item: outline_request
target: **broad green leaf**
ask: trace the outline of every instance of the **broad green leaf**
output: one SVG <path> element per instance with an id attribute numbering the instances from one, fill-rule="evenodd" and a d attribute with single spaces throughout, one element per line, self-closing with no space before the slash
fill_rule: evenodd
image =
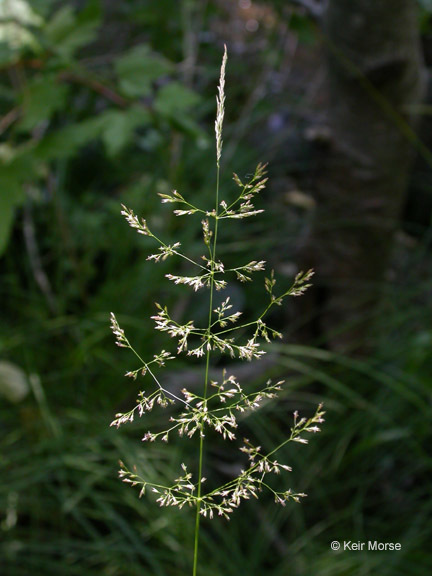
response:
<path id="1" fill-rule="evenodd" d="M 21 130 L 31 130 L 38 124 L 43 121 L 49 120 L 54 113 L 64 107 L 69 90 L 67 86 L 57 82 L 54 76 L 48 75 L 37 77 L 32 81 L 27 84 L 23 99 L 23 117 L 20 123 Z"/>
<path id="2" fill-rule="evenodd" d="M 149 112 L 144 107 L 135 106 L 125 111 L 115 110 L 109 110 L 96 117 L 63 128 L 45 137 L 38 145 L 35 151 L 35 155 L 39 160 L 46 161 L 55 159 L 71 157 L 82 147 L 93 140 L 101 138 L 105 144 L 109 154 L 113 155 L 117 153 L 132 140 L 134 130 L 139 126 L 149 124 L 151 119 Z"/>
<path id="3" fill-rule="evenodd" d="M 47 24 L 45 28 L 45 35 L 52 49 L 61 56 L 67 59 L 71 57 L 78 49 L 90 43 L 95 38 L 100 22 L 98 18 L 90 20 L 80 20 L 76 15 L 70 5 L 66 5 L 58 10 Z"/>
<path id="4" fill-rule="evenodd" d="M 72 31 L 61 41 L 60 45 L 58 45 L 57 50 L 61 55 L 67 58 L 71 57 L 77 50 L 93 41 L 96 37 L 99 26 L 99 21 L 94 21 L 81 24 Z"/>
<path id="5" fill-rule="evenodd" d="M 102 139 L 107 149 L 109 155 L 113 156 L 119 152 L 131 142 L 136 128 L 150 124 L 151 120 L 151 116 L 147 110 L 140 106 L 134 106 L 125 111 L 115 110 L 107 112 L 104 116 L 104 127 L 102 133 Z"/>
<path id="6" fill-rule="evenodd" d="M 63 37 L 70 34 L 76 24 L 76 18 L 71 5 L 66 5 L 56 11 L 52 18 L 46 23 L 45 30 L 45 35 L 50 43 L 55 44 L 62 41 Z"/>
<path id="7" fill-rule="evenodd" d="M 151 91 L 153 82 L 162 76 L 170 73 L 173 69 L 173 64 L 161 56 L 156 54 L 151 53 L 148 45 L 140 45 L 135 47 L 118 59 L 115 64 L 115 69 L 119 79 L 122 92 L 126 95 L 133 98 L 148 95 Z"/>
<path id="8" fill-rule="evenodd" d="M 155 108 L 160 114 L 171 117 L 190 110 L 200 102 L 200 95 L 177 82 L 172 82 L 162 87 L 158 92 L 155 101 Z"/>
<path id="9" fill-rule="evenodd" d="M 38 145 L 35 150 L 35 156 L 42 161 L 71 157 L 76 153 L 78 149 L 100 136 L 104 127 L 104 120 L 103 116 L 99 116 L 84 121 L 67 126 L 45 137 Z"/>
<path id="10" fill-rule="evenodd" d="M 47 18 L 52 11 L 53 7 L 58 0 L 31 0 L 32 9 L 40 16 L 43 18 Z"/>
<path id="11" fill-rule="evenodd" d="M 200 96 L 196 93 L 177 82 L 173 82 L 162 87 L 157 94 L 154 105 L 155 109 L 159 114 L 167 119 L 172 126 L 180 131 L 195 137 L 204 136 L 203 131 L 194 119 L 191 111 L 201 100 Z"/>

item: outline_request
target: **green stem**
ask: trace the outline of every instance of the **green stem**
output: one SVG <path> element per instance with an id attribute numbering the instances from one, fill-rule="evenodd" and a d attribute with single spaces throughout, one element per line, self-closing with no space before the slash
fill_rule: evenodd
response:
<path id="1" fill-rule="evenodd" d="M 200 521 L 201 499 L 201 485 L 204 451 L 204 437 L 202 429 L 200 432 L 199 455 L 198 481 L 197 494 L 197 503 L 195 523 L 194 549 L 193 572 L 193 576 L 197 576 L 197 567 L 198 555 L 199 539 Z M 209 368 L 210 352 L 208 349 L 207 353 L 206 362 L 205 383 L 204 400 L 206 397 L 206 393 L 208 380 Z M 211 299 L 212 293 L 210 299 Z"/>
<path id="2" fill-rule="evenodd" d="M 212 251 L 211 252 L 211 276 L 210 289 L 209 306 L 208 325 L 206 333 L 208 345 L 210 342 L 210 338 L 212 325 L 213 303 L 215 264 L 217 240 L 218 228 L 219 189 L 220 173 L 220 166 L 218 161 L 217 165 L 216 182 L 215 222 Z M 193 576 L 197 576 L 197 570 L 200 524 L 202 474 L 204 454 L 204 435 L 202 429 L 200 433 L 199 454 L 198 476 L 197 503 L 195 523 L 194 548 L 193 571 Z M 206 362 L 203 399 L 206 403 L 209 377 L 209 371 L 211 350 L 209 345 L 206 354 Z"/>

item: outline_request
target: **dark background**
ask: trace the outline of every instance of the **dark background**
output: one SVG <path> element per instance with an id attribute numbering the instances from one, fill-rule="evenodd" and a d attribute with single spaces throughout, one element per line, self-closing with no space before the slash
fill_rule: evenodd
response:
<path id="1" fill-rule="evenodd" d="M 157 265 L 145 261 L 156 246 L 131 230 L 119 214 L 122 202 L 147 219 L 156 233 L 200 255 L 200 223 L 174 217 L 156 194 L 177 190 L 200 205 L 213 205 L 215 178 L 214 118 L 216 89 L 224 43 L 228 48 L 222 190 L 231 193 L 233 171 L 244 177 L 260 162 L 268 162 L 269 184 L 258 201 L 265 214 L 231 226 L 221 233 L 219 255 L 227 264 L 264 259 L 275 271 L 281 292 L 300 269 L 315 268 L 314 287 L 302 298 L 291 299 L 271 320 L 285 335 L 261 364 L 238 367 L 244 385 L 256 386 L 269 376 L 287 381 L 279 401 L 243 421 L 241 432 L 270 449 L 287 437 L 294 409 L 308 415 L 324 401 L 327 421 L 308 446 L 292 445 L 280 457 L 295 469 L 279 483 L 309 495 L 302 503 L 279 507 L 266 497 L 243 505 L 230 521 L 202 522 L 200 575 L 346 576 L 430 574 L 432 525 L 431 470 L 432 287 L 431 276 L 432 151 L 430 85 L 432 6 L 429 1 L 318 0 L 253 2 L 248 0 L 15 1 L 0 3 L 0 373 L 0 572 L 6 576 L 50 575 L 165 576 L 191 573 L 194 511 L 159 508 L 151 495 L 138 500 L 138 492 L 117 480 L 118 459 L 135 465 L 149 478 L 174 479 L 181 461 L 195 461 L 196 442 L 142 445 L 141 436 L 166 415 L 159 410 L 120 430 L 108 427 L 116 412 L 132 408 L 141 384 L 122 377 L 133 365 L 133 356 L 115 346 L 109 327 L 109 312 L 114 311 L 137 350 L 146 358 L 171 345 L 153 327 L 154 302 L 168 303 L 181 319 L 206 317 L 206 294 L 179 290 L 164 279 L 165 273 L 187 273 L 174 258 Z M 208 454 L 207 474 L 223 482 L 236 467 L 236 449 L 215 442 Z M 263 294 L 262 277 L 253 285 L 234 284 L 228 289 L 233 303 L 250 319 Z M 332 552 L 332 540 L 401 542 L 399 552 Z M 181 359 L 177 367 L 160 374 L 169 381 L 192 381 L 198 367 Z"/>

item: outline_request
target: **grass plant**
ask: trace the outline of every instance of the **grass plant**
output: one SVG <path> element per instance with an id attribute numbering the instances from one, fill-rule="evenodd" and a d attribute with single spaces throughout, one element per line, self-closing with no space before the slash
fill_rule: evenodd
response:
<path id="1" fill-rule="evenodd" d="M 155 329 L 166 334 L 176 341 L 176 350 L 172 352 L 164 349 L 150 360 L 145 360 L 133 346 L 112 312 L 111 327 L 119 347 L 130 349 L 138 364 L 125 374 L 134 380 L 141 376 L 147 376 L 146 390 L 140 392 L 135 406 L 130 411 L 117 413 L 112 425 L 118 427 L 150 412 L 156 406 L 164 408 L 174 405 L 180 409 L 176 412 L 169 411 L 164 423 L 144 434 L 143 441 L 150 442 L 161 441 L 168 442 L 175 433 L 188 440 L 198 437 L 196 462 L 191 465 L 183 462 L 175 480 L 168 484 L 141 475 L 136 467 L 130 468 L 121 461 L 120 477 L 124 482 L 140 487 L 140 497 L 148 491 L 156 494 L 157 503 L 162 507 L 195 508 L 195 518 L 192 575 L 197 576 L 201 516 L 211 519 L 216 515 L 228 519 L 241 502 L 258 496 L 266 490 L 276 502 L 284 506 L 290 499 L 298 503 L 305 494 L 275 487 L 270 476 L 290 471 L 292 467 L 278 461 L 277 457 L 289 442 L 307 443 L 307 434 L 319 432 L 324 413 L 320 404 L 311 418 L 300 417 L 295 410 L 290 433 L 267 451 L 245 437 L 240 448 L 244 462 L 235 476 L 215 487 L 205 476 L 206 456 L 212 431 L 220 434 L 224 440 L 235 441 L 240 415 L 259 409 L 281 391 L 284 382 L 268 380 L 260 390 L 251 389 L 227 369 L 223 369 L 217 381 L 211 378 L 210 369 L 218 355 L 245 361 L 259 360 L 265 353 L 263 346 L 282 335 L 266 323 L 269 313 L 274 307 L 281 306 L 287 296 L 301 296 L 309 286 L 313 271 L 300 272 L 289 289 L 277 295 L 276 280 L 273 272 L 263 280 L 267 303 L 258 303 L 255 319 L 241 322 L 242 312 L 234 309 L 229 297 L 217 299 L 216 292 L 224 292 L 231 278 L 238 282 L 251 282 L 253 274 L 265 271 L 265 260 L 252 260 L 234 267 L 228 267 L 219 259 L 217 251 L 220 228 L 230 220 L 241 220 L 256 216 L 263 211 L 255 208 L 254 201 L 267 182 L 265 165 L 259 164 L 253 173 L 244 180 L 234 173 L 234 181 L 239 190 L 232 196 L 222 196 L 220 188 L 220 174 L 223 145 L 222 133 L 225 110 L 225 74 L 228 53 L 225 47 L 219 79 L 215 128 L 216 152 L 216 180 L 214 205 L 210 207 L 197 206 L 176 190 L 170 194 L 160 193 L 162 203 L 175 204 L 174 214 L 179 217 L 200 217 L 205 254 L 197 260 L 178 242 L 168 244 L 151 230 L 146 220 L 136 215 L 133 210 L 123 205 L 122 213 L 129 225 L 139 233 L 153 240 L 158 246 L 158 251 L 147 258 L 156 263 L 175 257 L 182 259 L 193 272 L 189 275 L 166 274 L 167 279 L 177 285 L 184 285 L 195 291 L 208 289 L 208 310 L 206 323 L 200 326 L 195 319 L 175 318 L 166 305 L 156 304 Z M 199 389 L 183 388 L 179 394 L 164 384 L 157 371 L 178 355 L 185 355 L 201 361 L 203 365 L 202 385 Z"/>

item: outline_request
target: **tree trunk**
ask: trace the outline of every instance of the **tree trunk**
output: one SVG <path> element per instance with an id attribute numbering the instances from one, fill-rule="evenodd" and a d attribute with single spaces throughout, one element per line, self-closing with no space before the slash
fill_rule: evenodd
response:
<path id="1" fill-rule="evenodd" d="M 328 40 L 328 72 L 330 93 L 328 116 L 330 139 L 321 157 L 316 186 L 317 210 L 306 258 L 315 269 L 318 287 L 311 295 L 315 300 L 319 333 L 330 347 L 338 350 L 359 345 L 364 347 L 379 294 L 379 287 L 389 263 L 394 234 L 403 203 L 412 150 L 413 127 L 408 114 L 409 106 L 419 102 L 422 92 L 420 48 L 416 4 L 415 0 L 330 0 L 326 16 L 326 32 Z"/>

